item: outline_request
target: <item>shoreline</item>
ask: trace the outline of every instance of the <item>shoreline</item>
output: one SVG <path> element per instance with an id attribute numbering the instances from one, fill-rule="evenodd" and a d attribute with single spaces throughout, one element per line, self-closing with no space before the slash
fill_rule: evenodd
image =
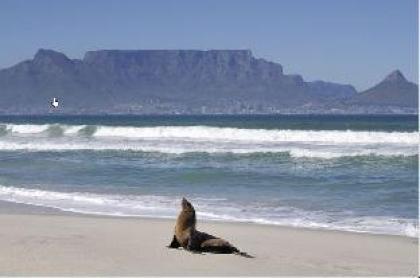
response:
<path id="1" fill-rule="evenodd" d="M 175 223 L 176 218 L 149 216 L 114 215 L 81 213 L 79 212 L 66 211 L 56 208 L 47 207 L 34 205 L 0 200 L 0 215 L 10 214 L 25 215 L 41 215 L 72 216 L 94 218 L 128 219 L 137 219 L 163 221 L 171 221 Z M 198 222 L 219 224 L 252 225 L 266 227 L 277 227 L 287 229 L 301 229 L 311 231 L 320 231 L 345 233 L 378 236 L 385 236 L 398 237 L 412 239 L 418 239 L 420 236 L 413 236 L 397 234 L 393 234 L 377 233 L 361 231 L 355 231 L 335 229 L 331 229 L 316 227 L 292 226 L 264 223 L 237 221 L 202 219 L 198 218 Z"/>
<path id="2" fill-rule="evenodd" d="M 339 231 L 335 231 L 242 223 L 229 223 L 202 221 L 198 220 L 198 229 L 225 238 L 240 249 L 256 257 L 255 259 L 248 259 L 233 255 L 199 254 L 192 254 L 181 249 L 177 250 L 166 248 L 172 237 L 174 220 L 132 217 L 119 217 L 57 212 L 53 210 L 25 213 L 17 208 L 13 211 L 5 211 L 0 205 L 0 222 L 2 226 L 0 241 L 0 275 L 196 275 L 243 275 L 335 275 L 416 276 L 418 272 L 418 239 L 393 235 L 379 235 Z"/>

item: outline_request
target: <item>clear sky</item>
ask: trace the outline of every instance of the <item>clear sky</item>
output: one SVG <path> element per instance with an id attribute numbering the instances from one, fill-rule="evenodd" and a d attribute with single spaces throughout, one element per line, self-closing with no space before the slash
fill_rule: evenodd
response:
<path id="1" fill-rule="evenodd" d="M 15 0 L 0 0 L 0 68 L 8 67 L 22 60 L 32 58 L 38 48 L 49 48 L 63 52 L 71 58 L 82 58 L 85 51 L 100 49 L 251 49 L 256 57 L 272 60 L 283 65 L 285 73 L 299 73 L 306 80 L 322 80 L 353 84 L 357 89 L 362 90 L 378 82 L 394 69 L 400 69 L 407 78 L 418 83 L 418 0 L 262 0 L 258 1 L 236 0 L 178 0 L 174 1 L 106 0 L 39 0 L 35 1 Z"/>

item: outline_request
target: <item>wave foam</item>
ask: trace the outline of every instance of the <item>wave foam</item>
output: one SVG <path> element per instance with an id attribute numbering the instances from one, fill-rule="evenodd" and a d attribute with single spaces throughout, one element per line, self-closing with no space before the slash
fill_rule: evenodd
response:
<path id="1" fill-rule="evenodd" d="M 10 141 L 4 142 L 0 141 L 0 150 L 7 151 L 52 151 L 56 152 L 65 151 L 120 151 L 143 152 L 151 152 L 180 155 L 194 153 L 221 154 L 239 154 L 270 153 L 279 154 L 283 153 L 295 158 L 306 158 L 333 159 L 343 157 L 358 157 L 375 156 L 398 157 L 410 157 L 418 154 L 417 147 L 397 146 L 385 146 L 381 148 L 375 148 L 364 146 L 351 147 L 351 146 L 337 148 L 317 146 L 271 146 L 249 145 L 221 144 L 196 144 L 182 143 L 143 142 L 139 143 L 135 142 L 112 142 L 94 141 L 86 142 L 82 141 L 64 142 L 22 142 Z"/>
<path id="2" fill-rule="evenodd" d="M 196 152 L 209 153 L 232 153 L 237 154 L 260 153 L 286 153 L 293 157 L 334 158 L 349 156 L 368 156 L 372 155 L 385 156 L 413 156 L 418 154 L 418 148 L 419 136 L 418 132 L 380 132 L 358 131 L 330 131 L 322 130 L 318 131 L 304 130 L 274 130 L 227 128 L 200 126 L 169 126 L 147 127 L 122 127 L 83 125 L 25 125 L 7 124 L 5 132 L 0 133 L 0 150 L 10 151 L 19 150 L 34 151 L 103 150 L 153 152 L 180 154 Z"/>
<path id="3" fill-rule="evenodd" d="M 61 125 L 57 124 L 49 125 L 27 125 L 7 124 L 6 127 L 12 134 L 39 134 L 45 132 L 52 127 L 61 128 L 64 135 L 75 135 L 87 128 L 91 128 L 92 136 L 99 137 L 116 137 L 132 139 L 148 139 L 152 138 L 169 139 L 183 139 L 213 141 L 240 141 L 263 142 L 300 142 L 323 143 L 343 143 L 347 144 L 354 143 L 375 144 L 377 143 L 418 144 L 419 140 L 419 136 L 418 132 L 386 132 L 368 131 L 336 130 L 277 130 L 255 129 L 247 129 L 220 127 L 204 126 L 173 126 L 139 127 L 103 126 L 69 125 Z"/>
<path id="4" fill-rule="evenodd" d="M 331 220 L 327 215 L 285 207 L 270 208 L 270 216 L 266 216 L 266 210 L 255 208 L 250 209 L 241 205 L 235 205 L 223 199 L 213 198 L 191 198 L 199 211 L 198 217 L 209 220 L 235 222 L 249 222 L 259 224 L 263 224 L 324 229 L 401 235 L 412 237 L 418 237 L 418 224 L 415 219 L 400 219 L 389 217 L 356 217 Z M 126 195 L 112 195 L 77 192 L 59 192 L 35 189 L 31 189 L 0 185 L 0 200 L 52 208 L 70 212 L 116 216 L 132 216 L 166 218 L 175 218 L 179 207 L 180 196 Z M 248 214 L 249 210 L 257 213 Z"/>

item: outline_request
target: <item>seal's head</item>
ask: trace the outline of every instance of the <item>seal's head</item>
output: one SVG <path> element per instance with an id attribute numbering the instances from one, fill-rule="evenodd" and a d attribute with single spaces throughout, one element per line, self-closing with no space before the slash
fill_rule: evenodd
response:
<path id="1" fill-rule="evenodd" d="M 185 198 L 183 198 L 181 204 L 183 212 L 184 211 L 194 211 L 194 208 L 190 202 Z"/>

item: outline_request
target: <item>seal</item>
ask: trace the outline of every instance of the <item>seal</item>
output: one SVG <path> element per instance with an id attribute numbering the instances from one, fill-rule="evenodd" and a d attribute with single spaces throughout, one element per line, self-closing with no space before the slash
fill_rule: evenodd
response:
<path id="1" fill-rule="evenodd" d="M 183 198 L 181 202 L 181 211 L 177 218 L 172 241 L 168 247 L 171 248 L 177 248 L 182 247 L 187 250 L 193 252 L 205 252 L 229 254 L 235 254 L 250 258 L 254 258 L 245 252 L 242 252 L 237 248 L 224 239 L 196 230 L 196 216 L 194 207 L 187 199 Z"/>
<path id="2" fill-rule="evenodd" d="M 196 231 L 195 226 L 196 228 L 196 219 L 195 210 L 191 203 L 184 198 L 183 197 L 181 204 L 181 211 L 178 216 L 175 227 L 174 232 L 173 240 L 169 246 L 171 248 L 175 248 L 182 247 L 187 250 L 191 249 L 187 246 L 191 245 L 192 239 L 191 241 L 192 236 Z"/>

